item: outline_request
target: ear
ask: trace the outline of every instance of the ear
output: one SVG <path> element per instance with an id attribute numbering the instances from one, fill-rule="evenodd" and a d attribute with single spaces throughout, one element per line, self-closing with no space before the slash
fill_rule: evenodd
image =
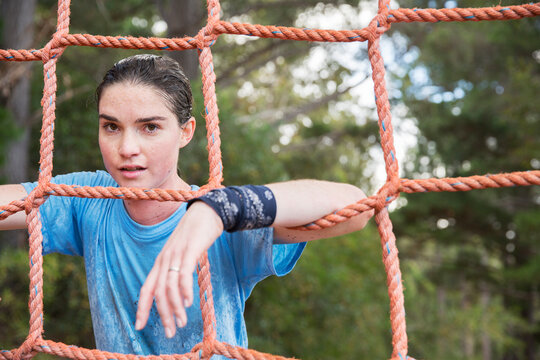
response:
<path id="1" fill-rule="evenodd" d="M 193 116 L 187 122 L 182 125 L 181 131 L 181 135 L 180 148 L 182 148 L 189 144 L 189 143 L 193 137 L 196 127 L 196 122 Z"/>

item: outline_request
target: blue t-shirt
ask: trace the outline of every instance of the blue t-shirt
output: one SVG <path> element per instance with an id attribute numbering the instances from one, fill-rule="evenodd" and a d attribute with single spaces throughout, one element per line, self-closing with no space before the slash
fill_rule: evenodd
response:
<path id="1" fill-rule="evenodd" d="M 70 197 L 50 196 L 40 208 L 40 214 L 43 226 L 43 254 L 55 252 L 84 256 L 90 306 L 96 343 L 99 350 L 123 353 L 133 353 L 138 355 L 185 353 L 202 340 L 202 319 L 198 295 L 197 274 L 194 274 L 194 303 L 187 311 L 188 322 L 184 328 L 178 328 L 175 337 L 167 339 L 154 303 L 147 326 L 139 332 L 134 329 L 135 318 L 140 290 L 160 251 L 185 212 L 186 204 L 182 204 L 169 218 L 158 224 L 149 226 L 140 225 L 130 218 L 121 199 L 94 199 Z M 233 233 L 224 232 L 208 250 L 216 318 L 217 340 L 240 346 L 247 347 L 247 334 L 243 315 L 245 303 L 256 283 L 270 275 L 282 276 L 291 271 L 302 252 L 306 244 L 273 245 L 273 228 L 253 230 Z M 106 171 L 73 173 L 54 177 L 52 183 L 85 186 L 119 186 Z M 36 183 L 23 183 L 28 193 L 35 187 Z"/>

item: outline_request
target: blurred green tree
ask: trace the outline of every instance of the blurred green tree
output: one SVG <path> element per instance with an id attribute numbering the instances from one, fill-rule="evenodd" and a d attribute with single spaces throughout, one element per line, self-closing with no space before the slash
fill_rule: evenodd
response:
<path id="1" fill-rule="evenodd" d="M 425 302 L 425 307 L 408 306 L 409 324 L 422 324 L 427 320 L 426 309 L 431 307 L 432 326 L 414 326 L 411 330 L 411 353 L 418 357 L 497 359 L 535 359 L 540 356 L 538 318 L 538 257 L 540 252 L 538 210 L 540 195 L 538 187 L 518 187 L 493 190 L 474 191 L 469 193 L 405 195 L 408 205 L 396 213 L 396 231 L 404 243 L 401 249 L 410 260 L 406 266 L 421 269 L 420 274 L 423 280 L 414 292 L 408 291 L 409 303 Z M 394 27 L 407 37 L 409 45 L 399 57 L 405 70 L 399 78 L 408 117 L 414 119 L 420 132 L 417 147 L 410 153 L 404 173 L 408 177 L 449 177 L 540 169 L 539 153 L 540 109 L 537 99 L 540 88 L 540 60 L 537 41 L 540 35 L 540 21 L 536 18 L 517 21 L 466 23 L 410 24 Z M 445 7 L 456 2 L 426 1 L 419 5 Z M 486 6 L 483 2 L 475 1 L 470 6 Z"/>

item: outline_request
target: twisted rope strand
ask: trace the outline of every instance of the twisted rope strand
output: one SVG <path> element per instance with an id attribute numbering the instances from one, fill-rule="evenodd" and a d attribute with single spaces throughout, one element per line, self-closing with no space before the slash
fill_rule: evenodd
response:
<path id="1" fill-rule="evenodd" d="M 214 353 L 214 349 L 213 345 L 216 338 L 216 330 L 215 325 L 216 321 L 212 290 L 210 267 L 208 259 L 207 252 L 205 252 L 199 261 L 198 266 L 198 275 L 199 293 L 203 322 L 203 343 L 201 347 L 203 358 L 209 359 Z"/>
<path id="2" fill-rule="evenodd" d="M 442 9 L 405 9 L 389 10 L 388 22 L 392 23 L 399 22 L 437 22 L 441 21 L 446 22 L 481 21 L 506 20 L 514 20 L 528 17 L 532 17 L 540 15 L 540 3 L 511 6 L 500 6 L 480 8 L 464 8 Z"/>
<path id="3" fill-rule="evenodd" d="M 439 9 L 412 9 L 402 8 L 388 11 L 387 23 L 414 22 L 453 22 L 476 21 L 515 20 L 540 15 L 540 2 L 536 3 L 502 7 Z M 225 34 L 254 36 L 264 38 L 275 38 L 287 40 L 328 42 L 341 42 L 366 41 L 369 35 L 367 28 L 356 30 L 332 30 L 300 28 L 277 26 L 267 26 L 255 24 L 221 21 L 212 29 L 215 35 Z M 60 39 L 60 45 L 65 46 L 86 46 L 108 48 L 141 49 L 156 50 L 183 50 L 196 48 L 193 37 L 175 38 L 168 38 L 121 36 L 108 36 L 85 34 L 68 34 Z M 0 61 L 37 61 L 42 59 L 42 49 L 21 50 L 9 49 L 0 49 Z"/>
<path id="4" fill-rule="evenodd" d="M 490 174 L 482 176 L 477 175 L 468 177 L 446 178 L 440 179 L 436 178 L 424 179 L 401 179 L 401 183 L 397 191 L 406 193 L 443 192 L 443 191 L 452 192 L 478 190 L 492 188 L 496 188 L 520 186 L 540 185 L 540 170 L 532 170 L 532 171 L 495 174 Z M 294 227 L 295 230 L 318 230 L 334 226 L 339 223 L 347 221 L 351 217 L 358 215 L 363 212 L 375 209 L 379 198 L 378 196 L 370 196 L 346 207 L 332 214 L 327 215 L 322 218 L 304 226 L 298 227 Z M 385 205 L 394 200 L 396 194 L 391 195 L 385 199 Z"/>
<path id="5" fill-rule="evenodd" d="M 241 347 L 233 346 L 229 344 L 220 342 L 216 342 L 215 346 L 217 355 L 223 355 L 229 358 L 244 360 L 293 360 L 295 359 L 263 353 L 250 349 L 246 349 Z"/>
<path id="6" fill-rule="evenodd" d="M 435 192 L 447 191 L 451 192 L 462 191 L 468 191 L 478 189 L 497 188 L 506 187 L 521 186 L 540 185 L 540 170 L 533 170 L 529 171 L 497 174 L 477 175 L 466 177 L 447 178 L 439 179 L 435 178 L 427 179 L 417 179 L 413 180 L 405 179 L 401 179 L 401 183 L 399 191 L 409 193 L 422 192 L 426 192 L 430 191 Z"/>
<path id="7" fill-rule="evenodd" d="M 387 284 L 390 303 L 390 317 L 392 332 L 392 357 L 407 358 L 408 346 L 406 328 L 403 287 L 401 281 L 401 274 L 395 236 L 392 230 L 392 224 L 389 218 L 387 204 L 390 198 L 395 198 L 398 193 L 399 182 L 398 163 L 395 153 L 393 130 L 389 101 L 385 83 L 385 69 L 379 45 L 380 36 L 390 28 L 386 21 L 388 16 L 389 0 L 379 0 L 378 14 L 372 21 L 370 25 L 375 29 L 368 42 L 368 53 L 372 69 L 372 75 L 374 84 L 375 100 L 377 108 L 379 131 L 381 139 L 380 141 L 383 152 L 387 177 L 387 181 L 377 194 L 377 199 L 375 219 L 377 224 L 381 240 L 383 261 L 387 275 Z"/>
<path id="8" fill-rule="evenodd" d="M 400 353 L 399 357 L 405 359 L 408 351 L 405 317 L 404 299 L 401 273 L 399 265 L 398 250 L 396 244 L 396 239 L 392 229 L 392 224 L 389 217 L 387 208 L 383 208 L 382 210 L 378 211 L 375 217 L 381 239 L 383 261 L 387 275 L 388 294 L 390 299 L 390 316 L 392 332 L 392 341 L 393 349 L 392 358 L 397 358 Z"/>
<path id="9" fill-rule="evenodd" d="M 58 6 L 57 31 L 44 49 L 42 59 L 44 63 L 44 89 L 42 101 L 43 117 L 40 144 L 40 171 L 38 181 L 38 185 L 32 192 L 26 200 L 25 205 L 28 215 L 26 219 L 29 233 L 29 264 L 30 268 L 29 275 L 30 280 L 29 293 L 29 305 L 30 315 L 28 336 L 24 342 L 14 353 L 14 360 L 20 360 L 25 355 L 34 353 L 32 350 L 36 342 L 40 340 L 43 332 L 43 270 L 42 239 L 41 222 L 39 218 L 39 206 L 43 197 L 43 191 L 52 177 L 53 138 L 55 102 L 56 98 L 56 63 L 64 48 L 57 48 L 58 38 L 69 32 L 69 1 L 61 1 Z M 38 205 L 34 206 L 34 199 L 38 199 Z"/>
<path id="10" fill-rule="evenodd" d="M 522 186 L 540 185 L 540 170 L 495 174 L 477 175 L 466 177 L 447 178 L 409 179 L 402 178 L 398 191 L 406 193 L 443 192 L 452 192 L 478 190 L 490 188 L 496 188 Z M 86 198 L 112 198 L 134 200 L 134 199 L 164 201 L 188 201 L 207 193 L 213 187 L 202 187 L 198 190 L 194 191 L 115 187 L 97 187 L 55 184 L 50 183 L 44 193 L 53 196 L 68 196 Z M 327 215 L 308 225 L 291 228 L 297 230 L 317 230 L 333 226 L 361 213 L 375 208 L 378 196 L 371 196 L 351 204 L 335 213 Z M 25 209 L 24 200 L 16 200 L 6 205 L 0 206 L 0 221 L 16 213 Z"/>
<path id="11" fill-rule="evenodd" d="M 130 354 L 116 353 L 80 347 L 47 340 L 48 341 L 42 341 L 35 346 L 34 350 L 40 352 L 72 359 L 85 360 L 168 360 L 198 360 L 198 355 L 192 353 L 168 355 L 151 355 L 145 356 Z"/>
<path id="12" fill-rule="evenodd" d="M 343 42 L 366 41 L 369 35 L 369 30 L 365 29 L 355 30 L 344 30 L 340 31 L 336 30 L 310 29 L 305 28 L 303 29 L 291 27 L 277 26 L 265 26 L 256 24 L 238 23 L 232 23 L 224 21 L 220 21 L 215 30 L 217 34 L 225 34 L 253 36 L 261 38 L 275 38 L 285 40 L 310 41 L 327 42 Z"/>

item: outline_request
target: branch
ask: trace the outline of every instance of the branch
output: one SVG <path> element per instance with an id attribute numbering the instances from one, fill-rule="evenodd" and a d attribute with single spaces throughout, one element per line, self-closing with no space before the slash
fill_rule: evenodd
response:
<path id="1" fill-rule="evenodd" d="M 111 21 L 111 17 L 103 1 L 104 0 L 97 0 L 96 4 L 98 9 L 98 11 L 106 20 L 110 22 Z"/>
<path id="2" fill-rule="evenodd" d="M 216 82 L 224 81 L 222 79 L 226 78 L 230 76 L 244 63 L 248 63 L 278 47 L 282 47 L 286 42 L 280 40 L 277 44 L 273 41 L 268 43 L 268 45 L 260 49 L 256 49 L 248 54 L 244 54 L 239 60 L 230 65 L 224 70 L 220 71 L 220 75 L 223 77 L 217 79 Z"/>
<path id="3" fill-rule="evenodd" d="M 315 5 L 314 1 L 304 0 L 280 0 L 282 1 L 266 2 L 259 1 L 249 5 L 243 8 L 238 10 L 235 14 L 231 14 L 231 17 L 236 16 L 250 12 L 264 9 L 282 7 L 295 7 L 297 8 L 302 7 L 306 7 Z"/>
<path id="4" fill-rule="evenodd" d="M 94 86 L 87 84 L 76 88 L 67 90 L 56 98 L 56 104 L 57 106 L 62 103 L 70 100 L 76 96 L 82 93 L 92 90 Z M 32 126 L 40 122 L 42 117 L 42 109 L 40 108 L 33 113 L 30 118 L 30 125 Z"/>
<path id="5" fill-rule="evenodd" d="M 259 68 L 266 63 L 274 60 L 281 56 L 287 59 L 292 55 L 298 54 L 297 49 L 293 51 L 293 48 L 288 46 L 284 51 L 275 51 L 277 48 L 286 46 L 287 42 L 282 41 L 270 44 L 259 51 L 256 50 L 248 54 L 243 60 L 235 62 L 234 64 L 230 66 L 223 72 L 221 72 L 219 77 L 217 78 L 216 83 L 223 87 L 227 87 L 238 80 L 238 76 L 234 76 L 233 73 L 239 68 L 243 66 L 243 72 L 241 76 L 245 77 L 255 70 Z M 266 57 L 262 56 L 272 51 L 274 52 L 270 56 Z"/>
<path id="6" fill-rule="evenodd" d="M 353 85 L 346 87 L 331 94 L 324 96 L 316 101 L 310 102 L 299 107 L 294 110 L 287 113 L 280 119 L 273 118 L 275 119 L 269 123 L 275 125 L 279 125 L 293 121 L 298 115 L 303 114 L 307 114 L 323 106 L 328 104 L 329 102 L 337 100 L 342 94 L 347 93 L 351 89 L 359 85 L 365 81 L 368 77 L 367 75 L 357 83 Z"/>
<path id="7" fill-rule="evenodd" d="M 271 125 L 276 127 L 280 125 L 289 123 L 295 120 L 298 115 L 303 114 L 308 114 L 328 104 L 329 102 L 337 100 L 342 94 L 346 93 L 351 89 L 358 86 L 366 80 L 369 76 L 366 76 L 355 84 L 344 88 L 333 93 L 324 96 L 320 98 L 297 107 L 289 107 L 285 109 L 285 113 L 281 118 L 276 117 L 276 109 L 268 109 L 253 115 L 249 115 L 241 117 L 237 120 L 241 123 L 250 122 L 253 118 L 264 119 Z"/>
<path id="8" fill-rule="evenodd" d="M 20 63 L 10 64 L 4 63 L 6 64 L 0 64 L 0 96 L 4 97 L 8 97 L 11 89 L 18 80 L 24 76 L 31 76 L 32 63 Z M 56 26 L 55 22 L 47 20 L 56 17 L 56 6 L 51 6 L 48 10 L 50 16 L 46 17 L 44 21 L 38 23 L 35 27 L 38 31 L 31 43 L 33 43 L 32 47 L 37 48 L 38 45 L 49 39 L 54 31 Z"/>
<path id="9" fill-rule="evenodd" d="M 311 151 L 313 147 L 320 143 L 324 138 L 330 139 L 334 143 L 338 141 L 348 133 L 345 129 L 338 129 L 320 136 L 316 137 L 309 138 L 299 143 L 291 144 L 284 147 L 281 147 L 280 152 L 284 151 L 287 152 L 291 152 L 302 151 L 306 149 Z"/>
<path id="10" fill-rule="evenodd" d="M 10 64 L 9 71 L 0 71 L 0 95 L 4 97 L 9 97 L 10 91 L 14 84 L 18 82 L 18 80 L 30 73 L 28 71 L 32 64 L 33 63 L 17 63 L 15 64 Z"/>

